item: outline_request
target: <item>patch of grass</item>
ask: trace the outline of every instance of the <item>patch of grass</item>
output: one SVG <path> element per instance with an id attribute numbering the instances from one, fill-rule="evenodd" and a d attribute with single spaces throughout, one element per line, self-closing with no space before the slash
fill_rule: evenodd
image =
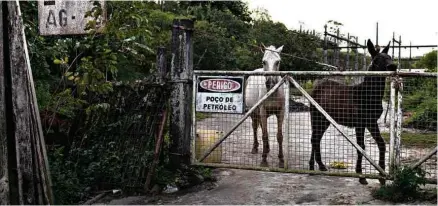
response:
<path id="1" fill-rule="evenodd" d="M 403 146 L 410 147 L 429 147 L 432 145 L 436 145 L 437 143 L 437 134 L 430 133 L 424 134 L 426 133 L 414 133 L 402 132 L 401 137 L 401 143 Z M 390 137 L 389 133 L 382 133 L 382 137 L 384 138 L 387 143 L 389 143 L 390 139 Z"/>
<path id="2" fill-rule="evenodd" d="M 426 172 L 420 168 L 413 169 L 409 167 L 402 167 L 395 171 L 394 177 L 394 181 L 377 189 L 372 192 L 372 196 L 377 199 L 394 202 L 394 203 L 405 202 L 411 202 L 417 200 L 423 200 L 430 201 L 436 198 L 436 189 L 432 190 L 424 190 L 419 187 L 426 184 L 426 180 L 425 178 Z"/>
<path id="3" fill-rule="evenodd" d="M 197 112 L 196 115 L 196 120 L 199 120 L 197 121 L 202 120 L 208 118 L 211 116 L 210 114 L 206 113 Z"/>

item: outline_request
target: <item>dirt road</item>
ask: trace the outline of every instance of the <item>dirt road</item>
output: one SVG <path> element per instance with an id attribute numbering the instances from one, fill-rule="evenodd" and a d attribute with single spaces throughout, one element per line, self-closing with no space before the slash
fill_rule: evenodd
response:
<path id="1" fill-rule="evenodd" d="M 98 204 L 125 205 L 159 204 L 172 205 L 231 205 L 256 204 L 271 205 L 292 204 L 315 205 L 326 205 L 341 204 L 346 205 L 369 204 L 378 205 L 391 204 L 393 203 L 376 200 L 370 195 L 373 188 L 379 187 L 378 180 L 369 180 L 369 185 L 360 185 L 356 178 L 346 178 L 315 175 L 314 176 L 294 174 L 228 169 L 215 169 L 214 174 L 219 180 L 214 183 L 205 183 L 185 191 L 181 191 L 171 194 L 167 194 L 154 197 L 140 196 L 124 198 L 100 203 Z M 413 202 L 412 204 L 433 204 L 428 202 Z"/>

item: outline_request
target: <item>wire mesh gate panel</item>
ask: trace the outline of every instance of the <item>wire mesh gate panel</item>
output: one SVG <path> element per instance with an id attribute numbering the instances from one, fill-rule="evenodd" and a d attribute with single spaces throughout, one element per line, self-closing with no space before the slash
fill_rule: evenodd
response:
<path id="1" fill-rule="evenodd" d="M 267 156 L 268 167 L 261 167 L 263 148 L 263 133 L 260 122 L 263 117 L 251 118 L 255 115 L 245 115 L 244 112 L 252 108 L 246 106 L 243 113 L 205 113 L 194 110 L 195 123 L 193 129 L 196 133 L 193 144 L 193 150 L 195 154 L 194 164 L 215 166 L 305 173 L 310 173 L 309 164 L 312 148 L 312 125 L 309 100 L 288 80 L 284 83 L 278 82 L 282 86 L 263 102 L 271 106 L 268 113 L 272 114 L 266 120 L 269 148 Z M 317 102 L 321 103 L 321 98 L 330 100 L 320 105 L 341 127 L 341 131 L 359 145 L 363 145 L 366 153 L 377 165 L 379 161 L 379 148 L 377 142 L 368 129 L 364 129 L 364 142 L 357 141 L 354 124 L 361 123 L 353 121 L 375 121 L 381 135 L 385 143 L 385 171 L 389 173 L 390 157 L 390 129 L 392 121 L 395 132 L 397 116 L 395 112 L 391 114 L 391 108 L 396 112 L 397 108 L 387 106 L 390 102 L 390 81 L 385 81 L 385 75 L 361 77 L 358 73 L 366 74 L 368 72 L 351 72 L 353 76 L 349 76 L 347 71 L 335 77 L 335 72 L 322 73 L 308 72 L 288 72 L 304 90 L 311 94 L 315 86 L 327 79 L 346 85 L 346 88 L 335 83 L 326 85 L 322 95 Z M 321 159 L 327 168 L 329 175 L 356 176 L 357 150 L 332 124 L 315 120 L 313 125 L 326 128 L 320 142 Z M 244 81 L 246 88 L 253 87 L 252 89 L 246 89 L 243 100 L 248 101 L 253 97 L 260 97 L 267 91 L 265 81 L 259 81 L 256 86 Z M 361 105 L 371 101 L 359 101 L 355 88 L 364 82 L 364 78 L 368 78 L 368 82 L 372 85 L 362 91 L 364 95 L 379 102 L 381 107 Z M 362 158 L 362 174 L 369 177 L 377 177 L 379 172 L 374 167 L 366 158 Z M 207 158 L 202 161 L 198 161 L 203 154 L 232 128 L 236 128 L 230 134 Z M 402 165 L 408 153 L 414 151 L 410 147 L 405 147 L 402 133 L 401 150 L 397 149 Z M 279 169 L 281 162 L 279 156 L 280 147 L 278 141 L 281 137 L 278 132 L 283 135 L 282 147 L 285 165 L 285 169 Z M 224 76 L 233 75 L 242 76 L 252 72 L 223 72 Z M 257 124 L 257 134 L 258 150 L 255 149 L 254 128 Z M 280 72 L 260 77 L 268 76 L 281 78 L 285 73 Z M 249 116 L 241 124 L 237 125 L 245 116 Z M 280 128 L 277 116 L 283 121 Z M 260 89 L 253 88 L 264 88 L 263 94 L 258 93 Z M 416 154 L 425 153 L 415 148 Z M 319 169 L 316 162 L 315 170 Z M 199 81 L 194 83 L 195 88 Z M 285 98 L 280 98 L 282 93 Z M 208 72 L 204 71 L 204 77 Z M 194 79 L 198 79 L 196 73 Z M 376 84 L 382 84 L 378 88 Z M 247 101 L 244 105 L 250 105 Z M 249 93 L 254 92 L 258 94 Z"/>

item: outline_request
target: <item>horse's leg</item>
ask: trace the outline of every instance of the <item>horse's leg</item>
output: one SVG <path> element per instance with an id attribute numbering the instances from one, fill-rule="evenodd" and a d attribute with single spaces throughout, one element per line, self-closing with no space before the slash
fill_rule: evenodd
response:
<path id="1" fill-rule="evenodd" d="M 365 150 L 364 137 L 365 128 L 361 127 L 356 127 L 355 130 L 356 134 L 357 144 L 364 150 Z M 357 156 L 356 169 L 356 173 L 362 174 L 362 161 L 363 155 L 358 149 L 357 151 Z M 359 178 L 359 182 L 364 185 L 368 184 L 366 178 Z"/>
<path id="2" fill-rule="evenodd" d="M 279 157 L 279 166 L 280 168 L 284 168 L 284 163 L 283 148 L 283 144 L 282 146 L 283 140 L 283 134 L 282 129 L 284 117 L 284 112 L 283 110 L 276 114 L 277 120 L 277 140 L 279 148 L 278 159 Z"/>
<path id="3" fill-rule="evenodd" d="M 262 158 L 261 167 L 266 167 L 268 166 L 267 159 L 267 154 L 268 154 L 270 150 L 269 148 L 268 129 L 267 120 L 268 118 L 266 110 L 262 107 L 261 109 L 260 107 L 260 116 L 259 116 L 262 130 L 262 134 L 263 148 Z"/>
<path id="4" fill-rule="evenodd" d="M 252 123 L 253 133 L 253 139 L 254 139 L 252 151 L 251 153 L 253 154 L 257 154 L 258 152 L 258 146 L 259 146 L 257 134 L 258 126 L 260 121 L 259 118 L 259 114 L 258 109 L 251 114 Z"/>
<path id="5" fill-rule="evenodd" d="M 377 122 L 374 122 L 368 127 L 367 128 L 371 134 L 373 138 L 376 142 L 378 146 L 379 152 L 379 165 L 384 171 L 385 169 L 385 157 L 386 147 L 385 142 L 380 133 L 380 131 Z M 380 181 L 381 185 L 385 185 L 386 181 L 384 178 L 379 178 L 379 183 Z"/>
<path id="6" fill-rule="evenodd" d="M 315 111 L 311 116 L 312 133 L 311 140 L 311 144 L 312 148 L 311 155 L 309 163 L 309 168 L 310 170 L 314 170 L 314 164 L 315 160 L 318 164 L 320 172 L 321 171 L 327 171 L 327 170 L 326 166 L 322 163 L 321 156 L 320 142 L 326 130 L 330 125 L 330 122 L 327 121 L 319 112 L 320 111 Z"/>

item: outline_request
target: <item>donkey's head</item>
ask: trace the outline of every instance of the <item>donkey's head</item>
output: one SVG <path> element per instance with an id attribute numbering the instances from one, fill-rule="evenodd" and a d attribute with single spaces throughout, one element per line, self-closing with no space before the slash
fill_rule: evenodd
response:
<path id="1" fill-rule="evenodd" d="M 383 50 L 382 52 L 379 52 L 380 49 L 376 50 L 372 42 L 368 38 L 367 44 L 368 50 L 371 55 L 372 60 L 371 64 L 370 71 L 396 71 L 397 67 L 393 62 L 391 56 L 387 54 L 389 49 L 390 43 L 390 41 L 388 44 Z"/>
<path id="2" fill-rule="evenodd" d="M 280 63 L 281 59 L 280 54 L 283 48 L 283 46 L 278 47 L 280 48 L 276 48 L 272 45 L 268 47 L 265 47 L 264 55 L 262 60 L 263 64 L 263 67 L 264 71 L 279 71 Z M 268 90 L 270 90 L 279 80 L 279 76 L 266 76 L 266 81 L 265 83 Z"/>

